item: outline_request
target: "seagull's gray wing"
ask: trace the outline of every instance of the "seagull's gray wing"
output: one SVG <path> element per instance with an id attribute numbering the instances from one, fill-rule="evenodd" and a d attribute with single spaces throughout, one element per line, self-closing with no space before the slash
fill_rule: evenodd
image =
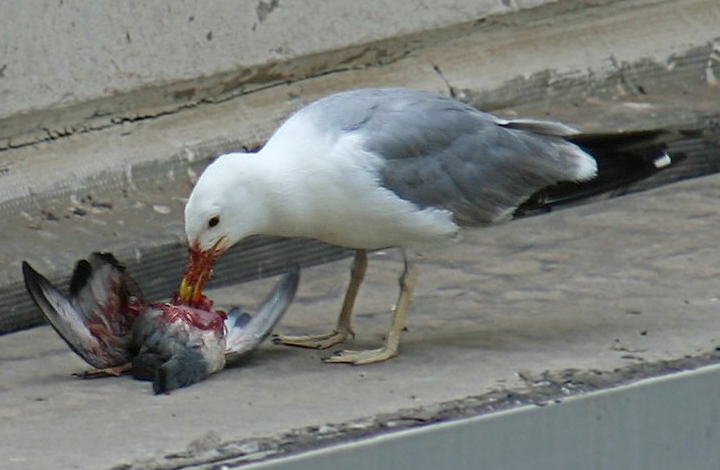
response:
<path id="1" fill-rule="evenodd" d="M 509 219 L 514 209 L 538 190 L 558 182 L 591 177 L 594 173 L 592 159 L 579 148 L 562 138 L 577 131 L 559 123 L 533 120 L 503 120 L 457 101 L 432 93 L 402 89 L 367 89 L 338 94 L 319 101 L 316 116 L 329 120 L 323 125 L 344 133 L 359 133 L 363 138 L 366 148 L 385 159 L 378 176 L 382 185 L 421 208 L 435 207 L 452 211 L 456 222 L 462 225 L 485 225 Z"/>

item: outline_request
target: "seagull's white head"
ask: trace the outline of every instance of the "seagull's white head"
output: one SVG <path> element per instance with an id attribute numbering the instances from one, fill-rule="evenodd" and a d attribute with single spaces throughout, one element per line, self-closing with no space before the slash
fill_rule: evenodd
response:
<path id="1" fill-rule="evenodd" d="M 267 216 L 263 208 L 262 197 L 257 191 L 257 172 L 253 170 L 255 154 L 228 154 L 220 157 L 203 172 L 192 191 L 185 208 L 185 228 L 190 252 L 185 274 L 180 287 L 179 294 L 180 299 L 193 305 L 202 297 L 201 289 L 218 257 L 233 245 L 248 236 L 261 232 Z"/>

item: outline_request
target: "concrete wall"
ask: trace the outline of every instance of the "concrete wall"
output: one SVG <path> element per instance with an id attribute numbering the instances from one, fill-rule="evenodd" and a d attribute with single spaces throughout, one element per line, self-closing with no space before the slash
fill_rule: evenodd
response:
<path id="1" fill-rule="evenodd" d="M 3 0 L 0 9 L 0 149 L 71 133 L 76 128 L 98 127 L 109 120 L 158 114 L 207 99 L 244 91 L 248 86 L 301 78 L 336 68 L 361 63 L 374 64 L 381 55 L 392 55 L 394 51 L 356 51 L 353 47 L 464 23 L 549 2 L 545 0 L 450 0 L 428 1 L 402 0 L 389 3 L 379 0 L 354 0 L 293 2 L 288 0 L 227 0 L 207 2 L 184 0 L 139 1 L 85 0 Z"/>

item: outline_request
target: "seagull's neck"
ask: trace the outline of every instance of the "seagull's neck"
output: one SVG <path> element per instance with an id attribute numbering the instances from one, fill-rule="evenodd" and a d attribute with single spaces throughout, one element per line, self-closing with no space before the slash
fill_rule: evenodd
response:
<path id="1" fill-rule="evenodd" d="M 379 159 L 367 152 L 350 136 L 340 139 L 318 134 L 294 132 L 290 137 L 282 134 L 274 136 L 262 150 L 252 157 L 251 181 L 245 182 L 251 189 L 248 204 L 257 204 L 262 208 L 258 214 L 263 220 L 262 230 L 252 233 L 279 236 L 315 238 L 328 243 L 356 248 L 388 246 L 398 244 L 395 238 L 385 236 L 380 229 L 410 209 L 379 187 L 375 171 Z M 377 211 L 377 207 L 387 207 L 388 203 L 392 206 L 390 212 Z M 409 225 L 418 223 L 410 220 Z"/>
<path id="2" fill-rule="evenodd" d="M 269 148 L 248 156 L 247 160 L 243 164 L 243 185 L 248 188 L 253 200 L 248 202 L 258 205 L 264 213 L 258 215 L 258 220 L 263 220 L 257 229 L 257 234 L 294 237 L 301 236 L 314 236 L 307 232 L 313 203 L 313 182 L 310 160 L 302 161 L 295 155 L 286 153 L 280 148 Z"/>

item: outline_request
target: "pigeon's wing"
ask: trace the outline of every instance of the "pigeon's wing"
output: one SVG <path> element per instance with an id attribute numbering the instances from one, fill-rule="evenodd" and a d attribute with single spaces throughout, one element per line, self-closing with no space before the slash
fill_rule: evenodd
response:
<path id="1" fill-rule="evenodd" d="M 22 265 L 25 283 L 28 292 L 49 323 L 76 353 L 92 366 L 98 368 L 114 367 L 130 362 L 128 347 L 134 322 L 137 317 L 145 308 L 145 303 L 138 287 L 125 271 L 124 267 L 111 255 L 106 253 L 94 253 L 86 260 L 82 260 L 77 263 L 70 285 L 70 297 L 66 297 L 43 276 L 36 271 L 25 261 Z"/>
<path id="2" fill-rule="evenodd" d="M 282 317 L 293 299 L 298 286 L 300 272 L 299 267 L 293 266 L 278 282 L 273 290 L 264 301 L 254 317 L 238 308 L 233 308 L 228 315 L 225 325 L 227 331 L 226 338 L 226 362 L 231 363 L 254 349 L 268 337 L 273 328 Z"/>

